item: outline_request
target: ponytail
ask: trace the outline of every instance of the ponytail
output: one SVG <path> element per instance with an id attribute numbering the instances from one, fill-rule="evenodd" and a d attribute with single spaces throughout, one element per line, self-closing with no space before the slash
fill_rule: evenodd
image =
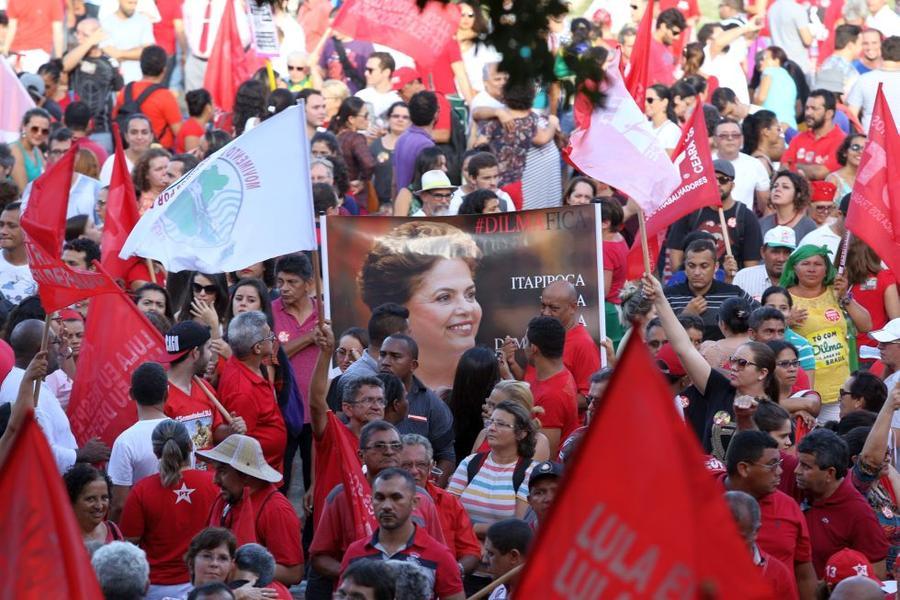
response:
<path id="1" fill-rule="evenodd" d="M 192 447 L 192 443 L 186 427 L 183 423 L 169 419 L 158 424 L 154 429 L 151 439 L 154 453 L 159 460 L 159 474 L 164 487 L 171 487 L 182 480 L 181 470 L 189 464 Z"/>

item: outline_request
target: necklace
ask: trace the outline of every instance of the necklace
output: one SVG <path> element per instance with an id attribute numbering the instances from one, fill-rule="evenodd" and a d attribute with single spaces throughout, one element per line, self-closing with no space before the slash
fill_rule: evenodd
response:
<path id="1" fill-rule="evenodd" d="M 784 222 L 781 222 L 779 218 L 778 214 L 776 211 L 775 216 L 776 226 L 788 226 L 800 216 L 800 213 L 794 214 L 791 218 Z"/>

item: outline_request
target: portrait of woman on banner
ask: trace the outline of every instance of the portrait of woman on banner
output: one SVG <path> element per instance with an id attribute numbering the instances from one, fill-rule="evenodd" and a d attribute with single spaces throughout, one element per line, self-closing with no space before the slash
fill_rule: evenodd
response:
<path id="1" fill-rule="evenodd" d="M 464 352 L 475 345 L 483 310 L 477 299 L 474 279 L 482 254 L 472 237 L 456 227 L 446 223 L 418 220 L 400 225 L 377 239 L 366 257 L 359 274 L 358 281 L 362 301 L 372 310 L 387 301 L 403 305 L 410 311 L 409 321 L 411 332 L 419 347 L 418 368 L 415 374 L 426 386 L 435 390 L 452 386 L 455 366 Z"/>

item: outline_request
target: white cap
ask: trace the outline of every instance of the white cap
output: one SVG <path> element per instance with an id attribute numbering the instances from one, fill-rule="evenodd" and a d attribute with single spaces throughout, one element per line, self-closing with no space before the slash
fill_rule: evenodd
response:
<path id="1" fill-rule="evenodd" d="M 796 249 L 796 234 L 792 228 L 784 226 L 776 226 L 766 232 L 763 241 L 764 246 L 777 247 L 784 247 L 792 250 Z"/>
<path id="2" fill-rule="evenodd" d="M 882 329 L 869 332 L 869 336 L 873 339 L 879 342 L 886 343 L 894 342 L 900 340 L 900 316 L 888 322 Z"/>

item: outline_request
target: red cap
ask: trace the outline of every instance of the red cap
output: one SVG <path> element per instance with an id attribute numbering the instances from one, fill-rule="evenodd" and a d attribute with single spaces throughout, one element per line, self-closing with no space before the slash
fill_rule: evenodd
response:
<path id="1" fill-rule="evenodd" d="M 661 363 L 660 368 L 665 374 L 680 377 L 686 375 L 686 372 L 675 352 L 671 345 L 667 342 L 662 345 L 656 356 L 656 360 Z M 663 365 L 665 365 L 665 369 L 662 369 Z"/>
<path id="2" fill-rule="evenodd" d="M 398 91 L 410 83 L 417 80 L 421 80 L 421 76 L 416 69 L 409 67 L 403 67 L 394 71 L 391 81 L 393 90 Z"/>
<path id="3" fill-rule="evenodd" d="M 591 18 L 592 22 L 597 23 L 608 26 L 611 26 L 612 20 L 610 13 L 606 10 L 601 8 L 594 12 Z"/>
<path id="4" fill-rule="evenodd" d="M 862 553 L 848 548 L 844 548 L 831 556 L 828 560 L 825 569 L 825 581 L 832 587 L 847 578 L 857 576 L 866 576 L 881 585 L 881 581 L 875 576 L 873 567 L 871 563 Z"/>
<path id="5" fill-rule="evenodd" d="M 810 181 L 811 193 L 811 202 L 833 201 L 837 189 L 835 184 L 827 181 L 820 180 Z"/>
<path id="6" fill-rule="evenodd" d="M 66 308 L 59 311 L 60 320 L 67 321 L 75 320 L 79 321 L 83 321 L 84 319 L 81 313 L 75 310 Z"/>

